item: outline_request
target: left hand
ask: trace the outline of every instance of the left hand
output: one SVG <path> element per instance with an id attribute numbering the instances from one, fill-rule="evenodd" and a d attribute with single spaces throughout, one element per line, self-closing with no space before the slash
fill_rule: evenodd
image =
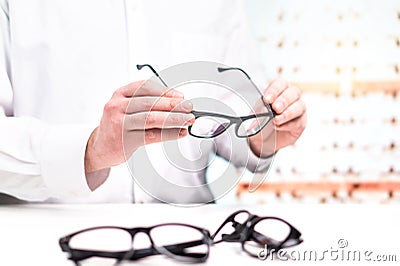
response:
<path id="1" fill-rule="evenodd" d="M 277 114 L 274 119 L 276 134 L 275 138 L 271 137 L 271 132 L 267 132 L 268 125 L 258 134 L 249 138 L 249 143 L 254 153 L 262 157 L 268 156 L 280 149 L 289 145 L 294 144 L 301 135 L 305 128 L 307 119 L 306 112 L 306 108 L 304 103 L 301 99 L 301 91 L 296 87 L 291 85 L 286 81 L 282 79 L 276 79 L 270 83 L 264 92 L 264 100 L 271 105 L 273 109 Z M 275 150 L 271 150 L 271 147 L 275 147 Z M 275 140 L 275 143 L 268 143 Z"/>

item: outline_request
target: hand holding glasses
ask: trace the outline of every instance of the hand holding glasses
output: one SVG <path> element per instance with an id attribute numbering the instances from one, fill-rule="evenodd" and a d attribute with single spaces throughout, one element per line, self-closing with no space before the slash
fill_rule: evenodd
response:
<path id="1" fill-rule="evenodd" d="M 245 210 L 240 210 L 230 215 L 221 225 L 215 233 L 211 236 L 208 230 L 187 224 L 177 223 L 169 223 L 146 227 L 127 228 L 112 226 L 93 227 L 76 232 L 60 238 L 59 243 L 61 249 L 69 254 L 69 258 L 77 265 L 84 261 L 94 257 L 111 260 L 109 265 L 116 265 L 123 261 L 133 261 L 154 255 L 163 255 L 175 260 L 188 263 L 197 263 L 207 261 L 211 245 L 223 242 L 239 242 L 246 253 L 253 257 L 257 257 L 263 249 L 267 248 L 267 256 L 282 249 L 292 247 L 302 242 L 301 233 L 286 221 L 276 217 L 260 216 L 254 215 Z M 148 237 L 148 245 L 136 241 L 140 232 Z M 233 232 L 226 231 L 233 228 Z"/>
<path id="2" fill-rule="evenodd" d="M 194 124 L 188 127 L 189 134 L 195 137 L 202 138 L 213 138 L 218 136 L 227 130 L 231 126 L 236 124 L 235 133 L 238 138 L 247 138 L 257 134 L 273 119 L 276 114 L 273 110 L 270 104 L 268 104 L 264 101 L 263 94 L 245 71 L 239 68 L 226 68 L 218 67 L 217 71 L 221 73 L 227 71 L 236 70 L 242 72 L 247 78 L 258 93 L 260 94 L 261 100 L 260 108 L 262 112 L 240 117 L 210 112 L 206 112 L 193 110 L 192 113 L 195 117 L 196 120 Z M 137 65 L 138 70 L 140 70 L 144 67 L 148 67 L 162 83 L 165 87 L 169 87 L 166 83 L 152 66 L 148 64 Z"/>

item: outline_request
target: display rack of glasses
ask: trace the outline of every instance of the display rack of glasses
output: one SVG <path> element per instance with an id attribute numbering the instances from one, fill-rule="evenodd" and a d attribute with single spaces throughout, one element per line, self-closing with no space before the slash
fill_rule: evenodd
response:
<path id="1" fill-rule="evenodd" d="M 400 201 L 400 98 L 398 94 L 400 90 L 400 82 L 389 82 L 395 86 L 389 89 L 377 90 L 380 82 L 362 82 L 362 88 L 355 86 L 349 95 L 334 91 L 330 93 L 321 93 L 309 92 L 305 89 L 304 96 L 308 109 L 308 125 L 304 134 L 295 145 L 284 149 L 277 154 L 265 183 L 259 189 L 254 195 L 248 193 L 248 181 L 243 181 L 238 188 L 237 193 L 239 201 L 245 197 L 265 202 L 272 201 L 288 201 L 292 200 L 314 202 L 383 202 L 387 203 Z M 382 84 L 389 84 L 385 80 Z"/>
<path id="2" fill-rule="evenodd" d="M 400 203 L 400 34 L 400 7 L 397 1 L 388 0 L 377 2 L 372 0 L 360 1 L 266 1 L 254 1 L 247 8 L 253 31 L 258 40 L 259 50 L 264 58 L 268 77 L 282 76 L 301 89 L 307 106 L 308 118 L 307 127 L 303 135 L 295 145 L 281 150 L 276 157 L 265 183 L 254 193 L 248 193 L 249 180 L 244 179 L 237 189 L 237 201 L 284 202 L 290 201 L 311 202 L 373 202 Z"/>

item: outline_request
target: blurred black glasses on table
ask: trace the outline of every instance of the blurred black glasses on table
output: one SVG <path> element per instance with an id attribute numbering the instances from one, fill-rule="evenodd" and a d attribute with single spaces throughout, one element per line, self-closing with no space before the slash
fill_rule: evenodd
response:
<path id="1" fill-rule="evenodd" d="M 290 224 L 281 218 L 269 216 L 260 216 L 254 215 L 245 210 L 239 210 L 228 217 L 211 237 L 213 240 L 213 244 L 224 242 L 237 242 L 241 243 L 242 250 L 253 257 L 259 257 L 260 251 L 266 248 L 267 256 L 282 249 L 292 247 L 303 242 L 300 232 Z"/>
<path id="2" fill-rule="evenodd" d="M 207 229 L 180 223 L 171 223 L 161 224 L 149 227 L 142 227 L 128 228 L 112 226 L 104 226 L 89 228 L 70 234 L 59 239 L 59 244 L 62 250 L 68 254 L 68 258 L 77 265 L 93 258 L 98 258 L 102 260 L 109 260 L 110 265 L 117 265 L 125 261 L 134 261 L 154 255 L 162 255 L 175 260 L 188 263 L 198 263 L 206 261 L 209 256 L 210 246 L 223 242 L 236 242 L 241 243 L 242 249 L 252 257 L 257 257 L 267 246 L 267 256 L 274 252 L 300 244 L 302 241 L 300 232 L 286 221 L 276 217 L 260 216 L 254 215 L 245 210 L 240 210 L 230 215 L 212 236 Z M 140 232 L 147 236 L 147 242 L 144 244 L 136 239 Z"/>
<path id="3" fill-rule="evenodd" d="M 264 112 L 239 117 L 211 112 L 207 112 L 192 110 L 192 114 L 194 115 L 196 120 L 194 124 L 188 127 L 189 133 L 192 136 L 200 138 L 213 138 L 218 136 L 227 130 L 230 126 L 236 124 L 235 133 L 238 138 L 247 138 L 257 134 L 273 119 L 276 114 L 270 105 L 265 102 L 262 93 L 246 72 L 240 68 L 231 67 L 227 68 L 217 67 L 218 72 L 222 72 L 234 70 L 242 72 L 247 78 L 255 89 L 260 95 L 262 104 L 264 108 Z M 144 64 L 142 65 L 137 65 L 137 69 L 140 70 L 144 67 L 148 67 L 162 83 L 166 88 L 168 86 L 155 69 L 150 64 Z"/>
<path id="4" fill-rule="evenodd" d="M 184 262 L 203 262 L 208 258 L 211 241 L 209 232 L 205 229 L 186 224 L 174 223 L 166 223 L 148 227 L 142 227 L 128 228 L 112 226 L 103 226 L 84 229 L 66 236 L 59 239 L 59 244 L 62 250 L 68 253 L 69 257 L 76 265 L 81 265 L 81 262 L 93 258 L 101 258 L 108 261 L 111 265 L 117 265 L 123 261 L 133 261 L 150 256 L 162 254 L 172 259 Z M 135 237 L 140 233 L 146 234 L 148 238 L 146 242 L 135 241 Z M 89 260 L 88 264 L 92 263 Z"/>

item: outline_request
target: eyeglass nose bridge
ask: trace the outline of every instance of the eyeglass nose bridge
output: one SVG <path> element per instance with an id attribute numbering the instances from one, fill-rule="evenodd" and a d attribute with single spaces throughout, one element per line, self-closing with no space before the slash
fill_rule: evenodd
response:
<path id="1" fill-rule="evenodd" d="M 225 132 L 228 128 L 235 124 L 239 125 L 242 121 L 243 120 L 239 117 L 235 117 L 227 115 L 200 111 L 192 110 L 191 113 L 195 116 L 195 120 L 196 119 L 207 116 L 219 118 L 223 118 L 229 121 L 229 123 L 222 123 L 218 125 L 220 126 L 212 130 L 218 133 L 212 134 L 209 136 L 201 136 L 201 138 L 213 138 L 218 136 Z M 192 128 L 193 126 L 192 125 L 188 127 L 189 131 L 189 134 L 196 137 L 200 137 L 192 132 Z"/>
<path id="2" fill-rule="evenodd" d="M 223 133 L 228 130 L 231 126 L 235 125 L 235 130 L 236 136 L 240 136 L 238 135 L 238 131 L 240 126 L 243 121 L 240 117 L 234 117 L 230 118 L 230 121 L 228 125 L 224 127 L 223 131 L 221 131 L 218 135 Z"/>
<path id="3" fill-rule="evenodd" d="M 150 245 L 150 246 L 154 246 L 153 240 L 151 236 L 150 237 L 150 232 L 149 228 L 138 227 L 140 228 L 135 228 L 131 230 L 129 230 L 129 232 L 131 235 L 131 244 L 133 249 L 134 249 L 134 245 L 135 237 L 141 233 L 147 237 L 149 241 Z"/>
<path id="4" fill-rule="evenodd" d="M 231 221 L 232 225 L 235 229 L 233 233 L 229 234 L 222 234 L 221 238 L 222 238 L 223 241 L 230 242 L 241 242 L 245 241 L 249 238 L 250 234 L 249 230 L 252 225 L 253 220 L 258 218 L 258 216 L 249 213 L 249 217 L 242 223 L 236 222 L 235 220 Z"/>
<path id="5" fill-rule="evenodd" d="M 232 233 L 234 234 L 223 234 L 221 235 L 221 239 L 226 242 L 241 242 L 244 238 L 242 234 L 236 234 Z"/>

